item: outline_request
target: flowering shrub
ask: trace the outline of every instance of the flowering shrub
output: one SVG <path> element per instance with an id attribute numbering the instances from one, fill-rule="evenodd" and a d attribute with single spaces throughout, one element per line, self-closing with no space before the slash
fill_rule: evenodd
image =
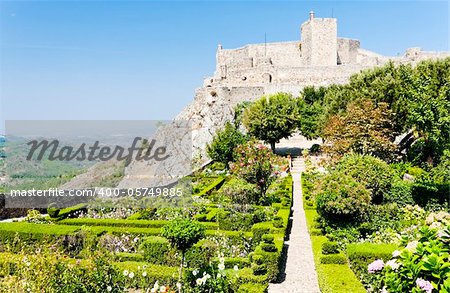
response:
<path id="1" fill-rule="evenodd" d="M 119 236 L 108 234 L 104 234 L 99 240 L 100 247 L 106 248 L 109 251 L 118 253 L 119 252 L 128 252 L 132 253 L 137 252 L 138 248 L 139 240 L 140 240 L 138 236 L 132 235 L 123 234 Z"/>
<path id="2" fill-rule="evenodd" d="M 49 222 L 39 211 L 35 210 L 29 210 L 26 217 L 25 216 L 25 221 L 30 223 L 43 224 L 49 223 Z"/>
<path id="3" fill-rule="evenodd" d="M 77 217 L 82 218 L 107 219 L 125 219 L 135 213 L 136 212 L 132 209 L 126 208 L 118 208 L 110 209 L 104 208 L 100 208 L 98 209 L 89 209 L 85 212 L 80 212 L 79 216 Z"/>
<path id="4" fill-rule="evenodd" d="M 240 238 L 232 238 L 228 237 L 220 231 L 218 231 L 212 236 L 207 237 L 216 244 L 218 248 L 220 253 L 228 257 L 246 257 L 252 250 L 252 239 L 247 237 L 246 238 L 243 232 Z"/>
<path id="5" fill-rule="evenodd" d="M 449 260 L 450 242 L 450 226 L 444 227 L 440 229 L 435 229 L 425 226 L 419 229 L 418 240 L 411 241 L 400 251 L 394 251 L 393 258 L 384 264 L 383 261 L 377 260 L 370 264 L 368 268 L 369 273 L 379 274 L 380 278 L 378 287 L 384 286 L 384 292 L 450 292 L 450 264 Z"/>
<path id="6" fill-rule="evenodd" d="M 264 197 L 269 186 L 275 178 L 279 174 L 287 169 L 287 164 L 286 160 L 275 155 L 273 153 L 269 148 L 253 140 L 238 146 L 235 150 L 235 163 L 231 163 L 231 171 L 239 177 L 252 184 L 255 184 L 260 193 L 261 197 Z"/>
<path id="7" fill-rule="evenodd" d="M 225 260 L 223 255 L 219 255 L 219 262 L 217 268 L 211 264 L 205 268 L 199 269 L 194 269 L 192 272 L 192 280 L 189 287 L 188 292 L 215 292 L 219 293 L 232 292 L 230 286 L 230 281 L 231 274 L 237 275 L 239 270 L 238 266 L 236 264 L 232 271 L 225 271 Z"/>
<path id="8" fill-rule="evenodd" d="M 26 255 L 22 253 L 15 255 L 18 261 L 15 262 L 13 270 L 10 270 L 13 274 L 6 276 L 0 280 L 0 291 L 3 292 L 124 292 L 124 286 L 120 274 L 103 255 L 98 255 L 90 262 L 82 264 L 78 261 L 74 263 L 69 262 L 66 256 L 46 251 L 37 250 L 33 255 Z"/>

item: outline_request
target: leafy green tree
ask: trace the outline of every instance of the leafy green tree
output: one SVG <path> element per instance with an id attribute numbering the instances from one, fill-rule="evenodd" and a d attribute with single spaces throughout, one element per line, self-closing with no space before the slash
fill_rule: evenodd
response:
<path id="1" fill-rule="evenodd" d="M 397 133 L 405 133 L 406 135 L 399 144 L 398 153 L 408 154 L 407 159 L 417 164 L 426 162 L 430 165 L 437 165 L 444 150 L 450 148 L 450 85 L 448 81 L 450 77 L 450 58 L 422 61 L 415 66 L 407 65 L 396 66 L 391 62 L 382 67 L 371 69 L 352 76 L 348 85 L 333 85 L 327 88 L 323 103 L 323 111 L 319 128 L 324 129 L 327 123 L 333 116 L 346 112 L 349 104 L 357 100 L 370 99 L 375 104 L 386 103 L 387 107 L 392 114 L 390 120 L 391 128 Z"/>
<path id="2" fill-rule="evenodd" d="M 243 123 L 249 134 L 270 144 L 272 151 L 275 151 L 275 143 L 279 142 L 280 139 L 289 137 L 296 129 L 297 125 L 297 117 L 298 113 L 296 101 L 290 94 L 284 93 L 279 93 L 272 95 L 263 97 L 254 103 L 244 111 Z"/>
<path id="3" fill-rule="evenodd" d="M 308 139 L 318 138 L 320 134 L 321 117 L 323 116 L 323 103 L 324 97 L 326 93 L 326 88 L 324 87 L 314 88 L 316 87 L 307 87 L 303 89 L 301 96 L 297 100 L 297 105 L 299 113 L 298 118 L 298 128 L 300 131 L 300 133 Z"/>
<path id="4" fill-rule="evenodd" d="M 244 101 L 240 103 L 234 108 L 234 117 L 233 121 L 236 128 L 237 130 L 241 126 L 244 112 L 252 103 L 253 102 L 248 101 Z"/>
<path id="5" fill-rule="evenodd" d="M 161 234 L 164 237 L 168 239 L 172 246 L 181 252 L 181 261 L 179 273 L 179 279 L 181 282 L 182 276 L 182 271 L 185 258 L 185 252 L 205 236 L 205 226 L 198 222 L 187 219 L 177 219 L 172 221 L 166 225 L 162 227 Z"/>
<path id="6" fill-rule="evenodd" d="M 412 158 L 421 161 L 425 161 L 431 165 L 436 165 L 445 150 L 450 148 L 450 58 L 442 60 L 421 62 L 414 68 L 409 80 L 405 102 L 407 108 L 406 127 L 410 129 L 413 136 L 416 140 L 411 143 L 420 142 L 416 148 L 417 155 Z"/>
<path id="7" fill-rule="evenodd" d="M 373 101 L 368 99 L 353 101 L 347 107 L 346 112 L 332 116 L 328 120 L 325 127 L 322 132 L 322 136 L 326 142 L 324 149 L 332 156 L 339 158 L 349 152 L 353 152 L 358 154 L 375 156 L 387 160 L 391 159 L 396 147 L 394 141 L 396 133 L 392 124 L 392 113 L 389 109 L 387 104 L 382 102 L 375 105 Z"/>
<path id="8" fill-rule="evenodd" d="M 216 133 L 211 143 L 207 145 L 207 153 L 210 158 L 215 161 L 223 163 L 228 167 L 228 162 L 233 161 L 233 152 L 234 148 L 240 144 L 244 143 L 246 139 L 244 135 L 229 122 L 227 122 L 224 128 Z"/>

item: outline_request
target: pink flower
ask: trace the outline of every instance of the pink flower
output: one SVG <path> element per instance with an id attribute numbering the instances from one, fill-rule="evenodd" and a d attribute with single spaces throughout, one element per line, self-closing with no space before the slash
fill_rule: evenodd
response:
<path id="1" fill-rule="evenodd" d="M 419 278 L 416 280 L 416 284 L 419 288 L 428 293 L 431 293 L 433 289 L 433 288 L 432 284 L 428 281 L 425 280 L 421 278 Z"/>
<path id="2" fill-rule="evenodd" d="M 380 259 L 375 260 L 375 261 L 368 265 L 368 272 L 370 273 L 374 273 L 383 269 L 384 265 L 384 261 Z"/>

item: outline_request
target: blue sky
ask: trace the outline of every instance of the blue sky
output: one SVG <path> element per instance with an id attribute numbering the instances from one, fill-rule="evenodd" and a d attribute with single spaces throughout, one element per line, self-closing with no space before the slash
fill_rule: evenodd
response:
<path id="1" fill-rule="evenodd" d="M 309 10 L 313 9 L 318 17 L 338 17 L 338 36 L 360 39 L 363 48 L 389 55 L 397 55 L 409 47 L 419 46 L 427 50 L 449 50 L 449 6 L 447 1 L 382 1 L 291 1 L 287 2 L 255 1 L 204 1 L 200 2 L 182 1 L 1 1 L 0 6 L 0 25 L 1 120 L 10 119 L 106 119 L 118 120 L 127 119 L 171 119 L 193 99 L 195 88 L 201 86 L 203 78 L 214 73 L 216 44 L 221 43 L 226 48 L 235 48 L 249 43 L 264 42 L 264 32 L 269 42 L 300 39 L 299 25 L 307 19 Z"/>

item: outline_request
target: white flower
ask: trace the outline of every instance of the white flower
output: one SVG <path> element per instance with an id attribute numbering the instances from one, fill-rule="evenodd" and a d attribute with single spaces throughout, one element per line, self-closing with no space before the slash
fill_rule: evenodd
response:
<path id="1" fill-rule="evenodd" d="M 156 281 L 153 288 L 155 289 L 155 293 L 156 291 L 159 287 L 159 285 L 158 281 Z"/>
<path id="2" fill-rule="evenodd" d="M 128 270 L 124 270 L 123 273 L 124 276 L 128 276 L 129 273 Z"/>
<path id="3" fill-rule="evenodd" d="M 234 268 L 235 271 L 238 271 L 239 269 L 237 265 L 235 265 Z"/>
<path id="4" fill-rule="evenodd" d="M 391 261 L 386 262 L 386 266 L 387 266 L 391 267 L 394 271 L 398 269 L 400 266 L 400 265 L 394 258 L 393 260 L 389 260 Z"/>
<path id="5" fill-rule="evenodd" d="M 181 290 L 182 284 L 179 282 L 178 281 L 176 285 L 179 290 Z"/>
<path id="6" fill-rule="evenodd" d="M 134 277 L 134 273 L 132 272 L 130 272 L 128 276 L 130 277 L 128 278 L 133 278 Z"/>
<path id="7" fill-rule="evenodd" d="M 157 289 L 153 288 L 150 290 L 151 293 L 155 293 Z"/>
<path id="8" fill-rule="evenodd" d="M 147 276 L 147 272 L 145 270 L 142 274 L 143 277 L 146 277 Z"/>
<path id="9" fill-rule="evenodd" d="M 203 282 L 202 278 L 197 278 L 196 283 L 199 287 L 200 286 L 204 283 Z"/>
<path id="10" fill-rule="evenodd" d="M 395 258 L 399 256 L 400 255 L 400 251 L 399 250 L 395 250 L 392 254 L 393 257 Z"/>
<path id="11" fill-rule="evenodd" d="M 225 267 L 224 263 L 220 263 L 218 266 L 218 269 L 222 271 L 223 269 L 224 271 Z"/>
<path id="12" fill-rule="evenodd" d="M 418 244 L 418 241 L 413 241 L 409 243 L 408 243 L 406 247 L 406 249 L 412 252 L 415 252 Z"/>
<path id="13" fill-rule="evenodd" d="M 166 291 L 166 287 L 165 286 L 161 286 L 160 288 L 160 292 L 165 292 Z"/>
<path id="14" fill-rule="evenodd" d="M 112 291 L 112 287 L 111 286 L 107 286 L 107 291 L 110 292 Z"/>
<path id="15" fill-rule="evenodd" d="M 194 277 L 195 276 L 198 274 L 198 270 L 196 269 L 194 269 L 192 273 Z"/>

